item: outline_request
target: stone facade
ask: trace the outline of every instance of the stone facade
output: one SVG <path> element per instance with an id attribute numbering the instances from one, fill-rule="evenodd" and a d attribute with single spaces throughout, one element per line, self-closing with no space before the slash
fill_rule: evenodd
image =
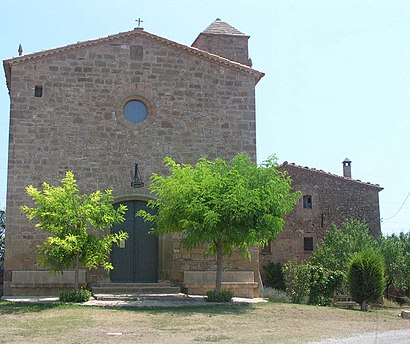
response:
<path id="1" fill-rule="evenodd" d="M 347 220 L 361 220 L 367 222 L 372 235 L 377 236 L 381 233 L 379 205 L 379 198 L 378 193 L 383 189 L 379 186 L 351 179 L 351 170 L 350 161 L 344 160 L 343 166 L 345 177 L 332 174 L 319 170 L 286 163 L 280 166 L 281 170 L 286 171 L 292 180 L 293 189 L 301 192 L 303 196 L 293 211 L 285 218 L 285 228 L 275 241 L 261 251 L 260 264 L 265 265 L 271 261 L 279 263 L 284 263 L 295 257 L 299 260 L 308 260 L 314 248 L 323 238 L 327 230 L 334 224 L 339 227 Z"/>
<path id="2" fill-rule="evenodd" d="M 40 270 L 35 263 L 35 247 L 45 235 L 21 214 L 20 206 L 31 203 L 23 188 L 28 185 L 40 186 L 43 181 L 58 184 L 68 169 L 74 172 L 81 191 L 87 193 L 97 190 L 112 189 L 118 202 L 124 200 L 146 200 L 151 197 L 146 189 L 131 189 L 130 171 L 136 161 L 147 187 L 151 173 L 166 173 L 162 158 L 169 156 L 185 163 L 193 163 L 200 157 L 229 159 L 239 152 L 245 152 L 256 160 L 255 103 L 255 86 L 263 74 L 247 66 L 207 52 L 205 46 L 200 49 L 182 45 L 137 28 L 132 31 L 3 61 L 11 101 L 7 204 L 7 228 L 4 285 L 6 295 L 25 294 L 23 282 L 13 283 L 13 272 Z M 184 270 L 215 270 L 215 263 L 212 258 L 204 256 L 203 250 L 183 251 L 179 245 L 179 237 L 165 237 L 159 238 L 159 280 L 172 280 L 181 284 Z M 148 109 L 147 119 L 135 125 L 124 117 L 123 107 L 130 100 L 141 100 Z M 251 263 L 235 256 L 226 263 L 229 269 L 259 271 L 258 255 L 255 250 Z M 98 272 L 86 274 L 87 282 L 96 282 L 109 277 Z M 224 43 L 231 27 L 224 22 L 225 32 L 219 36 Z M 240 45 L 246 44 L 241 35 L 228 38 Z M 213 32 L 212 41 L 218 42 L 218 32 Z M 31 284 L 30 294 L 37 291 Z M 45 292 L 40 288 L 37 293 Z"/>

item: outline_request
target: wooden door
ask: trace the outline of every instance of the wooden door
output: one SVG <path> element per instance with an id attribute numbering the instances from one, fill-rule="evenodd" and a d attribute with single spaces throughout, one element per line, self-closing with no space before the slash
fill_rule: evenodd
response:
<path id="1" fill-rule="evenodd" d="M 118 247 L 114 245 L 111 255 L 111 261 L 115 269 L 111 271 L 111 282 L 158 282 L 158 241 L 157 237 L 149 232 L 152 225 L 143 221 L 143 218 L 135 216 L 136 212 L 141 209 L 151 211 L 147 206 L 147 202 L 143 201 L 126 201 L 121 203 L 128 207 L 125 217 L 125 221 L 122 223 L 113 227 L 112 232 L 114 233 L 120 230 L 126 231 L 130 236 L 123 247 Z"/>

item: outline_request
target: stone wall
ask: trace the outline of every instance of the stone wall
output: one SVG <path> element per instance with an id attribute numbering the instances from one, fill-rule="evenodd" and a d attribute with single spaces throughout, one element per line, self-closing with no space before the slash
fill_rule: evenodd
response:
<path id="1" fill-rule="evenodd" d="M 131 178 L 130 173 L 135 162 L 139 163 L 140 171 L 147 187 L 150 175 L 154 172 L 164 174 L 163 157 L 170 156 L 183 163 L 193 163 L 200 157 L 229 159 L 239 152 L 245 152 L 256 160 L 255 109 L 255 76 L 167 44 L 137 33 L 97 44 L 65 50 L 61 52 L 25 60 L 12 64 L 9 84 L 11 101 L 7 207 L 7 226 L 5 268 L 5 294 L 11 295 L 10 284 L 12 271 L 38 269 L 35 263 L 35 247 L 45 235 L 21 214 L 20 206 L 31 203 L 23 188 L 28 185 L 40 186 L 43 181 L 53 184 L 59 183 L 68 169 L 74 172 L 81 191 L 87 193 L 97 190 L 112 189 L 117 199 L 143 199 L 149 197 L 148 188 L 136 191 L 130 187 Z M 122 110 L 125 102 L 136 97 L 146 102 L 149 110 L 147 119 L 137 125 L 124 119 Z M 175 239 L 164 260 L 173 258 L 175 279 L 181 278 L 182 270 L 198 266 L 193 255 L 202 253 L 191 252 L 189 257 L 178 253 L 179 241 Z M 42 87 L 42 97 L 34 97 L 36 87 Z"/>
<path id="2" fill-rule="evenodd" d="M 300 260 L 307 260 L 313 252 L 304 250 L 304 238 L 313 238 L 313 248 L 320 242 L 333 223 L 340 228 L 346 220 L 361 220 L 367 222 L 372 235 L 377 236 L 381 233 L 378 192 L 382 190 L 379 186 L 361 182 L 317 170 L 285 163 L 281 166 L 281 170 L 287 171 L 292 180 L 294 190 L 301 191 L 302 195 L 311 196 L 312 208 L 304 208 L 303 197 L 293 211 L 285 219 L 285 229 L 272 244 L 270 248 L 263 250 L 260 257 L 260 264 L 264 265 L 271 261 L 284 263 L 294 257 Z"/>

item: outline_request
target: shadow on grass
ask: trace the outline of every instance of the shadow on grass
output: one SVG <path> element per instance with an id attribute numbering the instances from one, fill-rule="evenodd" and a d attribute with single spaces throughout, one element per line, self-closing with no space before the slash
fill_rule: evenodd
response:
<path id="1" fill-rule="evenodd" d="M 75 305 L 70 305 L 59 303 L 36 303 L 14 302 L 0 302 L 0 315 L 11 314 L 18 314 L 33 313 L 45 311 L 51 309 L 75 308 L 81 306 Z"/>
<path id="2" fill-rule="evenodd" d="M 218 315 L 228 315 L 226 314 L 234 315 L 245 314 L 250 312 L 255 309 L 255 305 L 245 304 L 229 304 L 231 303 L 223 304 L 214 304 L 210 303 L 209 305 L 198 305 L 176 306 L 152 307 L 113 307 L 113 309 L 119 310 L 123 310 L 131 312 L 146 312 L 152 314 L 160 314 L 158 313 L 167 314 L 165 313 L 184 315 L 197 314 Z"/>
<path id="3" fill-rule="evenodd" d="M 90 306 L 74 304 L 68 304 L 56 302 L 44 303 L 8 302 L 0 302 L 0 315 L 11 314 L 17 314 L 34 313 L 54 309 L 83 309 L 85 308 L 99 310 L 99 311 L 112 310 L 132 312 L 141 312 L 153 314 L 171 314 L 188 315 L 193 314 L 222 315 L 230 314 L 233 315 L 245 314 L 255 309 L 255 305 L 245 304 L 236 304 L 228 303 L 224 304 L 218 303 L 211 303 L 208 305 L 197 305 L 175 306 L 140 306 L 136 307 L 131 305 L 115 306 L 106 306 L 102 307 L 96 306 Z"/>

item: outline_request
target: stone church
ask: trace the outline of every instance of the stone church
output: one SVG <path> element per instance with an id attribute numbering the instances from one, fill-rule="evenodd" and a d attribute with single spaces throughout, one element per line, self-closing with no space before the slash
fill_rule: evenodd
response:
<path id="1" fill-rule="evenodd" d="M 148 32 L 141 28 L 107 37 L 25 55 L 3 61 L 10 98 L 10 127 L 7 202 L 7 224 L 4 281 L 4 296 L 56 294 L 73 286 L 73 273 L 52 274 L 36 265 L 36 246 L 46 235 L 40 230 L 35 228 L 21 212 L 21 206 L 31 203 L 24 190 L 27 185 L 41 186 L 43 180 L 57 186 L 68 169 L 74 172 L 81 191 L 85 193 L 108 189 L 113 190 L 116 204 L 126 204 L 128 208 L 125 221 L 120 227 L 130 234 L 125 246 L 114 247 L 111 257 L 114 269 L 110 274 L 100 271 L 81 271 L 81 284 L 91 286 L 95 292 L 131 292 L 148 290 L 160 292 L 185 291 L 192 293 L 202 293 L 213 288 L 215 273 L 215 259 L 199 248 L 188 251 L 181 248 L 179 235 L 164 235 L 157 238 L 149 233 L 150 227 L 134 216 L 137 209 L 144 209 L 151 196 L 147 187 L 151 173 L 166 173 L 162 159 L 168 156 L 185 163 L 195 163 L 199 157 L 230 159 L 239 152 L 245 152 L 256 161 L 255 87 L 264 74 L 252 68 L 248 52 L 248 36 L 218 18 L 201 33 L 189 47 Z M 293 180 L 294 189 L 303 192 L 303 198 L 286 220 L 285 229 L 276 242 L 260 251 L 256 248 L 251 251 L 251 261 L 237 255 L 224 259 L 223 287 L 231 289 L 239 296 L 253 297 L 258 295 L 260 265 L 270 261 L 284 262 L 293 257 L 306 259 L 332 223 L 351 218 L 367 220 L 375 234 L 380 232 L 378 195 L 380 187 L 351 179 L 351 175 L 337 176 L 321 171 L 285 163 L 280 168 L 288 172 Z M 344 161 L 344 167 L 350 171 L 350 162 Z"/>
<path id="2" fill-rule="evenodd" d="M 114 250 L 111 257 L 115 270 L 109 275 L 102 271 L 81 272 L 81 282 L 98 288 L 118 287 L 118 284 L 155 283 L 159 285 L 184 287 L 189 291 L 201 292 L 202 288 L 211 289 L 215 261 L 201 249 L 186 251 L 181 248 L 178 236 L 162 236 L 158 238 L 148 234 L 149 227 L 133 215 L 137 209 L 145 208 L 150 196 L 147 186 L 151 173 L 166 173 L 162 158 L 169 156 L 185 163 L 195 163 L 199 157 L 230 159 L 239 152 L 245 152 L 256 161 L 255 87 L 264 74 L 252 68 L 248 52 L 248 36 L 218 18 L 200 34 L 190 47 L 137 28 L 131 31 L 8 59 L 3 61 L 10 98 L 10 125 L 7 206 L 7 226 L 4 283 L 4 295 L 55 294 L 73 285 L 73 272 L 53 275 L 36 266 L 36 245 L 46 236 L 21 214 L 21 206 L 31 203 L 23 188 L 28 185 L 40 186 L 43 181 L 57 186 L 68 170 L 73 170 L 82 192 L 89 193 L 98 190 L 112 189 L 117 203 L 127 204 L 129 210 L 123 227 L 131 236 L 125 246 Z M 254 249 L 250 262 L 236 255 L 225 261 L 225 279 L 238 294 L 251 297 L 257 294 L 259 264 L 258 251 Z M 143 188 L 140 180 L 132 184 L 132 171 L 138 163 L 138 174 L 145 183 Z"/>

